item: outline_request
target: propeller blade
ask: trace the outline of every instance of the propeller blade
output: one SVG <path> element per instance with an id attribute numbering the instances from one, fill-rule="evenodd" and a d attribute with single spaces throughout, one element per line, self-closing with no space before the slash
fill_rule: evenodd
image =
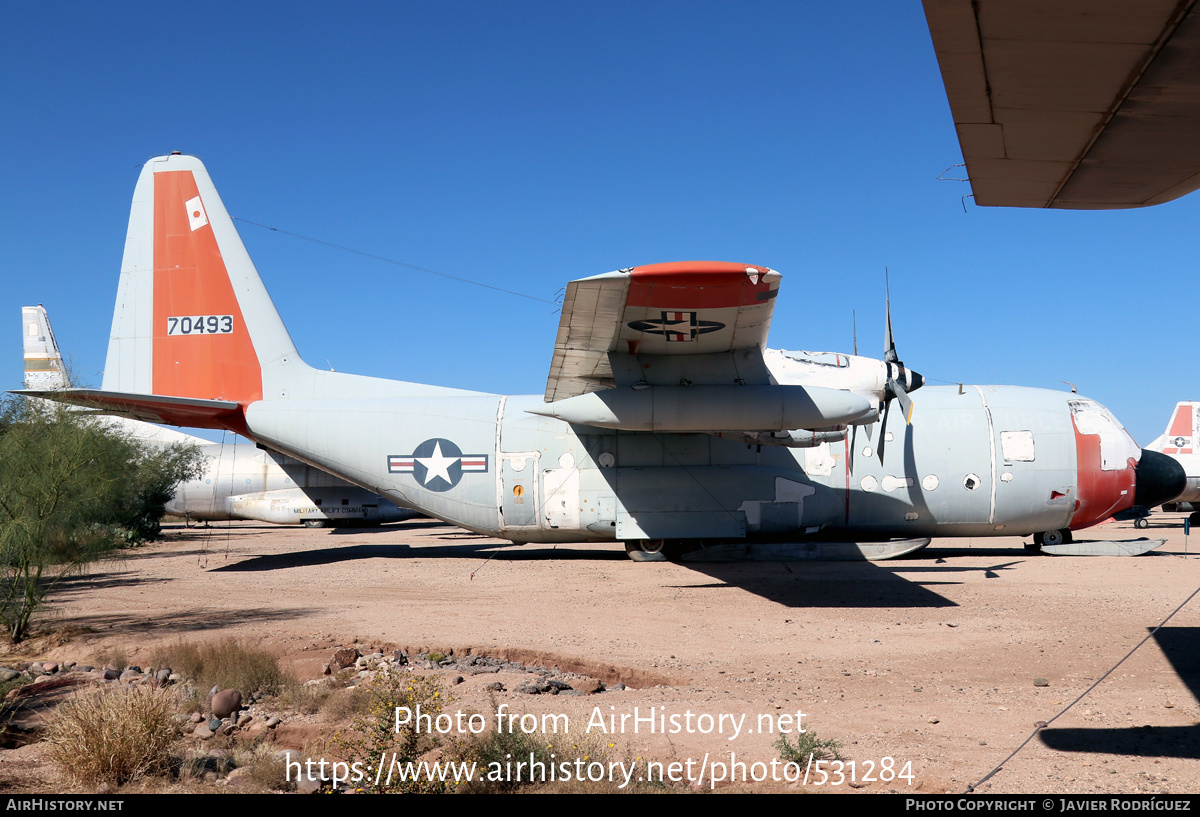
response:
<path id="1" fill-rule="evenodd" d="M 911 421 L 913 410 L 913 403 L 902 385 L 897 381 L 889 378 L 888 388 L 891 393 L 900 403 L 904 413 L 906 425 L 911 425 Z"/>
<path id="2" fill-rule="evenodd" d="M 887 280 L 887 271 L 885 267 L 886 318 L 885 337 L 885 355 L 884 360 L 888 363 L 899 363 L 899 359 L 895 347 L 890 310 L 890 286 Z"/>
<path id="3" fill-rule="evenodd" d="M 884 392 L 885 416 L 892 400 L 897 399 L 903 407 L 906 425 L 911 425 L 913 404 L 904 385 L 907 381 L 915 390 L 924 384 L 924 379 L 920 375 L 905 368 L 896 351 L 892 327 L 890 304 L 890 285 L 885 267 L 886 315 L 885 338 L 885 361 L 887 372 L 887 380 Z"/>
<path id="4" fill-rule="evenodd" d="M 884 449 L 886 438 L 886 427 L 888 416 L 890 412 L 891 399 L 885 401 L 885 405 L 881 421 L 881 429 L 880 440 L 877 447 L 877 452 L 882 466 L 884 459 Z"/>

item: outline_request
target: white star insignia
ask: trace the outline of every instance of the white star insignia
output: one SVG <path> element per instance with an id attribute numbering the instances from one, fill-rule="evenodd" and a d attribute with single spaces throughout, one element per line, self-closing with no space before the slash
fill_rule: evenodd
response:
<path id="1" fill-rule="evenodd" d="M 452 482 L 448 470 L 450 466 L 459 461 L 460 457 L 445 457 L 440 450 L 440 442 L 436 442 L 434 451 L 430 457 L 420 457 L 415 460 L 427 468 L 424 484 L 428 485 L 435 477 L 441 477 L 448 483 Z"/>

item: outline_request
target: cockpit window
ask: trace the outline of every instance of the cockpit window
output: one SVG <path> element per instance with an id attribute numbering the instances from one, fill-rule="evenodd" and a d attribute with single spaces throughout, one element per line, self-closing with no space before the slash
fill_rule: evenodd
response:
<path id="1" fill-rule="evenodd" d="M 1078 433 L 1086 435 L 1100 435 L 1101 470 L 1121 470 L 1126 467 L 1129 459 L 1140 460 L 1141 450 L 1108 409 L 1092 400 L 1078 399 L 1068 401 Z"/>

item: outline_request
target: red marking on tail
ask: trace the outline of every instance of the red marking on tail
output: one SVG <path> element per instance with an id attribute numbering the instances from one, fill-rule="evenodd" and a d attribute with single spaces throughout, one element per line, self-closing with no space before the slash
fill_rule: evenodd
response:
<path id="1" fill-rule="evenodd" d="M 191 171 L 170 171 L 154 174 L 154 198 L 153 390 L 156 394 L 236 401 L 244 405 L 262 398 L 261 369 L 210 223 L 206 219 L 196 228 L 184 203 L 200 195 Z M 168 318 L 232 315 L 232 331 L 226 334 L 192 333 L 185 335 L 169 335 Z"/>
<path id="2" fill-rule="evenodd" d="M 1176 405 L 1175 413 L 1172 419 L 1168 436 L 1177 436 L 1192 437 L 1192 426 L 1193 410 L 1191 404 Z"/>

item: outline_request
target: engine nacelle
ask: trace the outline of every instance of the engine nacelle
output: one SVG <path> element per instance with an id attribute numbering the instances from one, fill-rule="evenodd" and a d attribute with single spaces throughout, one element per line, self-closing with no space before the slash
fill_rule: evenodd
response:
<path id="1" fill-rule="evenodd" d="M 709 432 L 715 437 L 743 442 L 749 445 L 761 445 L 781 446 L 789 448 L 809 448 L 829 442 L 837 442 L 845 439 L 848 432 L 844 429 L 812 431 L 801 429 L 772 432 Z"/>
<path id="2" fill-rule="evenodd" d="M 873 415 L 877 408 L 872 402 L 851 392 L 831 388 L 778 385 L 715 386 L 698 385 L 694 386 L 666 386 L 624 387 L 589 393 L 527 409 L 531 413 L 555 418 L 574 424 L 620 430 L 689 433 L 735 428 L 743 428 L 758 431 L 822 428 L 856 422 Z"/>

